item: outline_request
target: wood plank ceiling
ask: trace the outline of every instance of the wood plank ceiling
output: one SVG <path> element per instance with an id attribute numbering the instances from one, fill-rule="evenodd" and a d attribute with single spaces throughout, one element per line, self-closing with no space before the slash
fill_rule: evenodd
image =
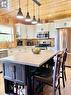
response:
<path id="1" fill-rule="evenodd" d="M 39 0 L 41 4 L 40 9 L 40 18 L 44 20 L 44 19 L 49 20 L 59 19 L 69 17 L 71 17 L 71 0 Z M 16 17 L 17 12 L 18 10 L 19 4 L 19 0 L 8 0 L 9 2 L 9 8 L 7 9 L 1 9 L 0 7 L 0 15 L 10 15 Z M 20 4 L 21 2 L 20 6 L 22 10 L 24 17 L 26 16 L 27 8 L 27 0 L 20 0 Z M 29 7 L 29 12 L 32 19 L 33 16 L 33 1 L 32 0 L 28 0 L 29 4 L 28 9 Z M 35 13 L 37 19 L 38 17 L 38 7 L 35 3 Z"/>

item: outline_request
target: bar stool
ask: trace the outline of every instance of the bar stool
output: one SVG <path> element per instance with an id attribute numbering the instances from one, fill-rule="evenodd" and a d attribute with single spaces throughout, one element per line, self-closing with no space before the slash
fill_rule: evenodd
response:
<path id="1" fill-rule="evenodd" d="M 36 93 L 36 94 L 33 95 L 37 95 L 37 93 L 36 92 L 37 92 L 34 86 L 35 86 L 35 81 L 37 81 L 43 84 L 45 84 L 42 86 L 46 85 L 46 84 L 52 87 L 52 95 L 56 95 L 56 91 L 58 88 L 59 92 L 59 95 L 61 95 L 60 84 L 60 72 L 61 60 L 61 56 L 59 55 L 57 55 L 57 59 L 54 65 L 54 70 L 50 71 L 52 72 L 50 74 L 49 71 L 45 69 L 46 73 L 44 72 L 42 72 L 42 73 L 38 75 L 34 75 L 33 78 L 33 93 Z"/>
<path id="2" fill-rule="evenodd" d="M 63 83 L 63 87 L 65 87 L 66 76 L 65 65 L 67 57 L 67 49 L 65 49 L 65 50 L 62 57 L 63 57 L 63 59 L 61 69 L 60 74 L 61 72 L 61 77 L 59 78 L 62 78 Z"/>

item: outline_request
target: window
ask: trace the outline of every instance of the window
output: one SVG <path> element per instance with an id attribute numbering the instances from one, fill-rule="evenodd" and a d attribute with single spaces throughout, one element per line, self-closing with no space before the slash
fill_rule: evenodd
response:
<path id="1" fill-rule="evenodd" d="M 10 26 L 8 26 L 0 25 L 0 42 L 3 42 L 8 41 L 9 42 L 14 41 L 14 37 L 13 28 Z"/>
<path id="2" fill-rule="evenodd" d="M 8 0 L 1 0 L 0 3 L 0 8 L 7 8 L 8 6 Z"/>

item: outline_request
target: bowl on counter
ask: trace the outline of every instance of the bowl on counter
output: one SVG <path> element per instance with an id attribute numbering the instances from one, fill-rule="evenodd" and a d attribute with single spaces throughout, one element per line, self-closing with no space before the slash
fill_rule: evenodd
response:
<path id="1" fill-rule="evenodd" d="M 33 53 L 35 54 L 39 54 L 41 50 L 39 47 L 34 47 L 32 50 Z"/>

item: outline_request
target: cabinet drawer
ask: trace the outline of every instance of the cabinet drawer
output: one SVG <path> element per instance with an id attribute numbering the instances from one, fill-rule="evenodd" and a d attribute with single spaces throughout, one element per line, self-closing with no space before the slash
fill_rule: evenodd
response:
<path id="1" fill-rule="evenodd" d="M 17 65 L 16 68 L 16 80 L 19 80 L 25 82 L 25 67 L 21 65 Z"/>

